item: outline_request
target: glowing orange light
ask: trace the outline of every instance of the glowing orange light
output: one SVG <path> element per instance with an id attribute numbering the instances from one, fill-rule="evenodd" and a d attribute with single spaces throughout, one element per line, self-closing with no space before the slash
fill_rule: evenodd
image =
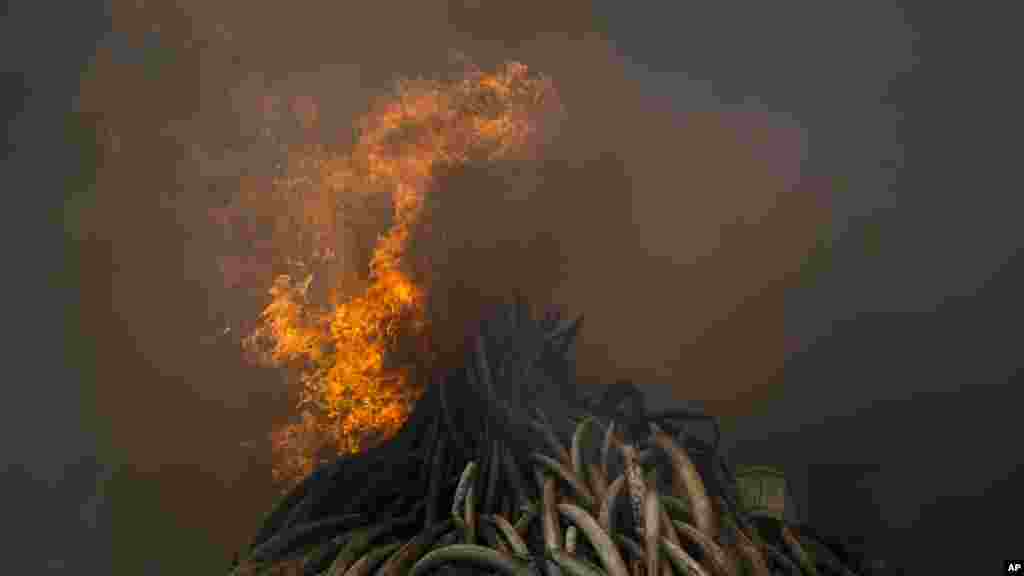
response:
<path id="1" fill-rule="evenodd" d="M 401 82 L 395 96 L 380 103 L 358 122 L 359 136 L 349 155 L 315 162 L 320 174 L 319 186 L 348 193 L 382 186 L 392 194 L 393 225 L 377 242 L 370 263 L 368 288 L 360 295 L 335 301 L 329 307 L 313 306 L 308 297 L 311 276 L 298 283 L 288 276 L 279 277 L 270 291 L 271 301 L 262 313 L 258 327 L 244 342 L 247 349 L 258 353 L 273 365 L 301 364 L 303 421 L 273 433 L 273 443 L 279 457 L 274 478 L 292 482 L 310 473 L 316 464 L 317 435 L 329 438 L 337 452 L 356 452 L 399 431 L 424 386 L 423 377 L 412 377 L 415 366 L 390 361 L 400 337 L 429 338 L 424 304 L 429 278 L 417 286 L 402 267 L 412 232 L 424 211 L 424 198 L 438 166 L 500 159 L 524 147 L 536 129 L 537 106 L 555 95 L 547 79 L 531 77 L 523 64 L 511 63 L 492 75 L 471 69 L 462 81 L 447 83 L 423 80 Z M 313 111 L 316 105 L 302 102 Z"/>

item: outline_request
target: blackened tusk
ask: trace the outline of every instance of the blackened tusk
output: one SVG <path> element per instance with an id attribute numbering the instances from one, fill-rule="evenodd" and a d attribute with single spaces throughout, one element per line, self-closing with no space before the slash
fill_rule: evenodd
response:
<path id="1" fill-rule="evenodd" d="M 546 339 L 551 342 L 565 338 L 573 338 L 578 330 L 584 317 L 581 315 L 575 319 L 559 323 L 554 330 L 553 330 L 546 335 Z"/>
<path id="2" fill-rule="evenodd" d="M 320 490 L 310 490 L 310 493 L 305 496 L 291 511 L 281 529 L 286 530 L 307 522 L 313 507 L 316 501 L 316 496 Z"/>
<path id="3" fill-rule="evenodd" d="M 452 412 L 452 407 L 447 394 L 448 388 L 446 376 L 439 376 L 438 381 L 440 398 L 444 419 L 447 426 L 447 436 L 455 446 L 457 453 L 465 453 L 465 446 L 461 440 L 459 431 L 454 424 L 455 416 Z"/>
<path id="4" fill-rule="evenodd" d="M 252 552 L 251 559 L 258 561 L 273 561 L 282 558 L 303 547 L 318 544 L 328 540 L 340 531 L 350 530 L 366 520 L 363 515 L 345 515 L 338 517 L 330 518 L 316 522 L 305 524 L 283 531 L 259 546 Z"/>
<path id="5" fill-rule="evenodd" d="M 652 413 L 648 415 L 649 419 L 660 424 L 665 421 L 672 420 L 698 420 L 710 422 L 713 429 L 713 438 L 712 446 L 713 452 L 717 453 L 720 445 L 721 432 L 718 420 L 715 416 L 709 415 L 702 412 L 685 410 L 670 410 Z"/>
<path id="6" fill-rule="evenodd" d="M 568 451 L 555 434 L 548 419 L 542 410 L 538 407 L 536 410 L 539 419 L 531 423 L 534 429 L 541 433 L 549 447 L 558 460 L 567 466 L 572 467 L 571 457 Z"/>
<path id="7" fill-rule="evenodd" d="M 328 569 L 348 540 L 348 532 L 333 539 L 308 559 L 303 566 L 303 576 L 316 576 Z"/>
<path id="8" fill-rule="evenodd" d="M 506 402 L 499 402 L 494 386 L 486 353 L 485 341 L 482 336 L 478 335 L 475 339 L 475 359 L 479 376 L 488 397 L 488 412 L 496 414 L 499 407 L 506 412 L 511 411 Z"/>
<path id="9" fill-rule="evenodd" d="M 502 465 L 503 463 L 504 473 L 507 477 L 513 493 L 512 503 L 514 504 L 513 508 L 516 509 L 527 501 L 528 495 L 523 489 L 521 472 L 517 467 L 511 450 L 506 446 L 503 450 Z"/>
<path id="10" fill-rule="evenodd" d="M 765 544 L 763 548 L 769 558 L 781 568 L 783 572 L 791 576 L 802 576 L 802 571 L 795 561 L 791 559 L 785 554 L 777 548 L 769 544 Z"/>
<path id="11" fill-rule="evenodd" d="M 419 475 L 423 486 L 429 486 L 434 454 L 437 449 L 437 439 L 440 433 L 440 415 L 435 413 L 433 417 L 429 420 L 427 432 L 423 436 L 424 445 L 419 449 L 418 457 L 420 458 L 419 467 L 421 471 Z"/>
<path id="12" fill-rule="evenodd" d="M 479 466 L 475 480 L 475 493 L 478 504 L 477 509 L 481 509 L 486 497 L 485 493 L 490 469 L 491 449 L 490 435 L 485 421 L 484 426 L 484 431 L 477 446 L 477 455 L 476 460 Z"/>
<path id="13" fill-rule="evenodd" d="M 515 305 L 505 305 L 504 325 L 503 328 L 506 333 L 511 333 L 517 326 L 517 311 Z"/>
<path id="14" fill-rule="evenodd" d="M 601 451 L 601 468 L 606 478 L 610 477 L 610 455 L 615 433 L 615 420 L 610 420 L 606 429 Z"/>
<path id="15" fill-rule="evenodd" d="M 565 355 L 577 336 L 583 320 L 582 314 L 574 320 L 562 323 L 553 332 L 549 333 L 546 337 L 547 342 L 552 345 L 554 351 L 561 355 Z"/>
<path id="16" fill-rule="evenodd" d="M 515 306 L 514 310 L 515 310 L 517 321 L 516 326 L 520 328 L 527 326 L 530 321 L 530 312 L 529 307 L 521 293 L 516 296 Z"/>
<path id="17" fill-rule="evenodd" d="M 499 475 L 502 452 L 500 443 L 497 439 L 493 439 L 491 455 L 487 477 L 486 490 L 484 501 L 483 513 L 487 514 L 491 514 L 495 512 L 495 504 L 497 497 L 497 483 Z"/>
<path id="18" fill-rule="evenodd" d="M 255 549 L 275 535 L 278 531 L 284 527 L 290 514 L 296 506 L 302 502 L 308 491 L 308 486 L 317 477 L 314 472 L 314 476 L 301 483 L 289 492 L 276 506 L 264 522 L 250 546 L 250 551 Z"/>
<path id="19" fill-rule="evenodd" d="M 442 423 L 438 422 L 431 472 L 429 479 L 429 491 L 427 501 L 426 518 L 424 528 L 425 529 L 435 524 L 438 518 L 438 509 L 442 484 L 444 478 L 445 468 L 444 464 L 446 455 L 447 439 Z"/>
<path id="20" fill-rule="evenodd" d="M 511 518 L 515 507 L 515 495 L 513 490 L 511 490 L 502 492 L 501 502 L 498 514 L 506 518 Z"/>

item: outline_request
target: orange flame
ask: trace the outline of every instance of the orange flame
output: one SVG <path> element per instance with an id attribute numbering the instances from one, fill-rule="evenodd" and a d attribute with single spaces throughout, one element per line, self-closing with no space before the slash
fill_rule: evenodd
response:
<path id="1" fill-rule="evenodd" d="M 276 366 L 297 362 L 301 367 L 303 422 L 277 431 L 273 436 L 275 451 L 280 458 L 274 477 L 293 483 L 311 472 L 316 464 L 317 435 L 321 434 L 332 450 L 353 454 L 397 433 L 424 388 L 424 373 L 415 362 L 390 367 L 400 338 L 411 337 L 425 343 L 429 327 L 424 309 L 429 277 L 418 287 L 402 267 L 414 227 L 423 215 L 425 195 L 439 166 L 501 159 L 527 148 L 535 131 L 539 105 L 550 103 L 556 95 L 548 79 L 532 77 L 524 64 L 510 63 L 492 75 L 471 68 L 461 81 L 449 83 L 421 80 L 400 82 L 396 95 L 380 103 L 358 122 L 359 136 L 349 155 L 318 162 L 321 184 L 327 190 L 349 194 L 384 188 L 392 195 L 393 225 L 376 243 L 369 266 L 369 286 L 363 294 L 347 299 L 336 298 L 327 308 L 313 305 L 307 297 L 312 275 L 295 284 L 290 276 L 279 276 L 270 291 L 271 301 L 262 313 L 258 327 L 245 341 L 245 346 Z"/>

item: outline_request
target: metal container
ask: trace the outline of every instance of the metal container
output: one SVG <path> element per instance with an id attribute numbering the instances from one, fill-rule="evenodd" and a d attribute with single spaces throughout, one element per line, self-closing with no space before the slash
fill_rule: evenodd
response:
<path id="1" fill-rule="evenodd" d="M 768 516 L 780 520 L 784 519 L 786 505 L 787 483 L 784 473 L 777 469 L 765 466 L 747 466 L 737 468 L 736 475 L 741 503 L 745 510 L 753 514 Z"/>

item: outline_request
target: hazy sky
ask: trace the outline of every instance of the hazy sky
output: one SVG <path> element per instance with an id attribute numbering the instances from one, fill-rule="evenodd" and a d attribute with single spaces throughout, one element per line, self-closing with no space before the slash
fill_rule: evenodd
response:
<path id="1" fill-rule="evenodd" d="M 60 204 L 63 179 L 74 172 L 74 151 L 61 143 L 79 76 L 101 40 L 119 62 L 147 64 L 141 30 L 159 21 L 167 46 L 191 35 L 210 44 L 181 51 L 170 72 L 137 90 L 127 75 L 92 95 L 110 103 L 109 118 L 138 147 L 105 198 L 104 234 L 85 249 L 84 316 L 96 329 L 95 373 L 111 381 L 97 394 L 112 442 L 135 467 L 123 499 L 182 532 L 214 525 L 186 542 L 242 543 L 249 534 L 231 536 L 260 516 L 230 491 L 246 477 L 236 443 L 258 433 L 254 394 L 238 385 L 217 388 L 196 375 L 214 374 L 256 386 L 265 379 L 194 343 L 205 329 L 215 264 L 195 259 L 207 246 L 182 213 L 166 218 L 160 194 L 199 177 L 166 160 L 185 139 L 211 147 L 253 127 L 245 115 L 263 88 L 333 100 L 339 126 L 396 74 L 417 73 L 443 63 L 447 48 L 461 48 L 486 62 L 519 56 L 561 80 L 569 120 L 540 185 L 521 184 L 532 201 L 510 211 L 546 207 L 533 230 L 553 237 L 565 266 L 551 261 L 536 275 L 538 292 L 558 273 L 567 280 L 546 294 L 587 317 L 581 361 L 591 375 L 633 376 L 648 386 L 652 406 L 694 399 L 726 416 L 727 441 L 737 462 L 780 465 L 789 473 L 812 522 L 841 532 L 847 526 L 894 529 L 872 540 L 898 563 L 932 565 L 934 549 L 959 547 L 965 554 L 948 562 L 997 562 L 1012 539 L 997 521 L 1022 512 L 1020 451 L 1011 449 L 1020 411 L 1022 231 L 1019 221 L 1019 91 L 1012 87 L 1013 20 L 980 8 L 898 8 L 889 2 L 765 4 L 753 2 L 603 3 L 448 4 L 446 11 L 425 4 L 397 22 L 386 8 L 324 14 L 200 3 L 154 3 L 150 11 L 120 3 L 105 11 L 77 1 L 56 12 L 37 2 L 15 2 L 1 25 L 0 50 L 12 148 L 3 169 L 17 198 L 41 199 L 49 216 Z M 90 403 L 72 368 L 38 377 L 54 358 L 45 353 L 7 388 L 6 474 L 27 541 L 51 541 L 45 548 L 24 547 L 36 567 L 110 561 L 108 533 L 120 534 L 110 494 L 125 487 L 123 477 L 97 463 Z M 66 318 L 61 292 L 25 317 L 24 342 L 45 342 Z M 461 218 L 467 207 L 450 213 L 453 233 L 486 247 L 518 232 Z M 18 272 L 48 278 L 64 247 L 33 241 Z M 240 519 L 208 518 L 214 497 Z M 549 200 L 545 192 L 560 186 L 581 190 Z M 557 230 L 583 204 L 589 216 Z M 153 562 L 143 573 L 162 574 L 174 563 Z M 498 290 L 503 276 L 497 273 L 480 291 Z M 226 42 L 216 22 L 227 22 L 235 37 Z M 497 198 L 473 206 L 484 211 L 509 200 Z M 152 258 L 168 265 L 136 269 Z M 180 121 L 169 136 L 166 117 Z M 138 187 L 153 174 L 153 190 Z M 609 305 L 624 294 L 630 305 Z M 586 165 L 589 179 L 572 168 Z"/>

